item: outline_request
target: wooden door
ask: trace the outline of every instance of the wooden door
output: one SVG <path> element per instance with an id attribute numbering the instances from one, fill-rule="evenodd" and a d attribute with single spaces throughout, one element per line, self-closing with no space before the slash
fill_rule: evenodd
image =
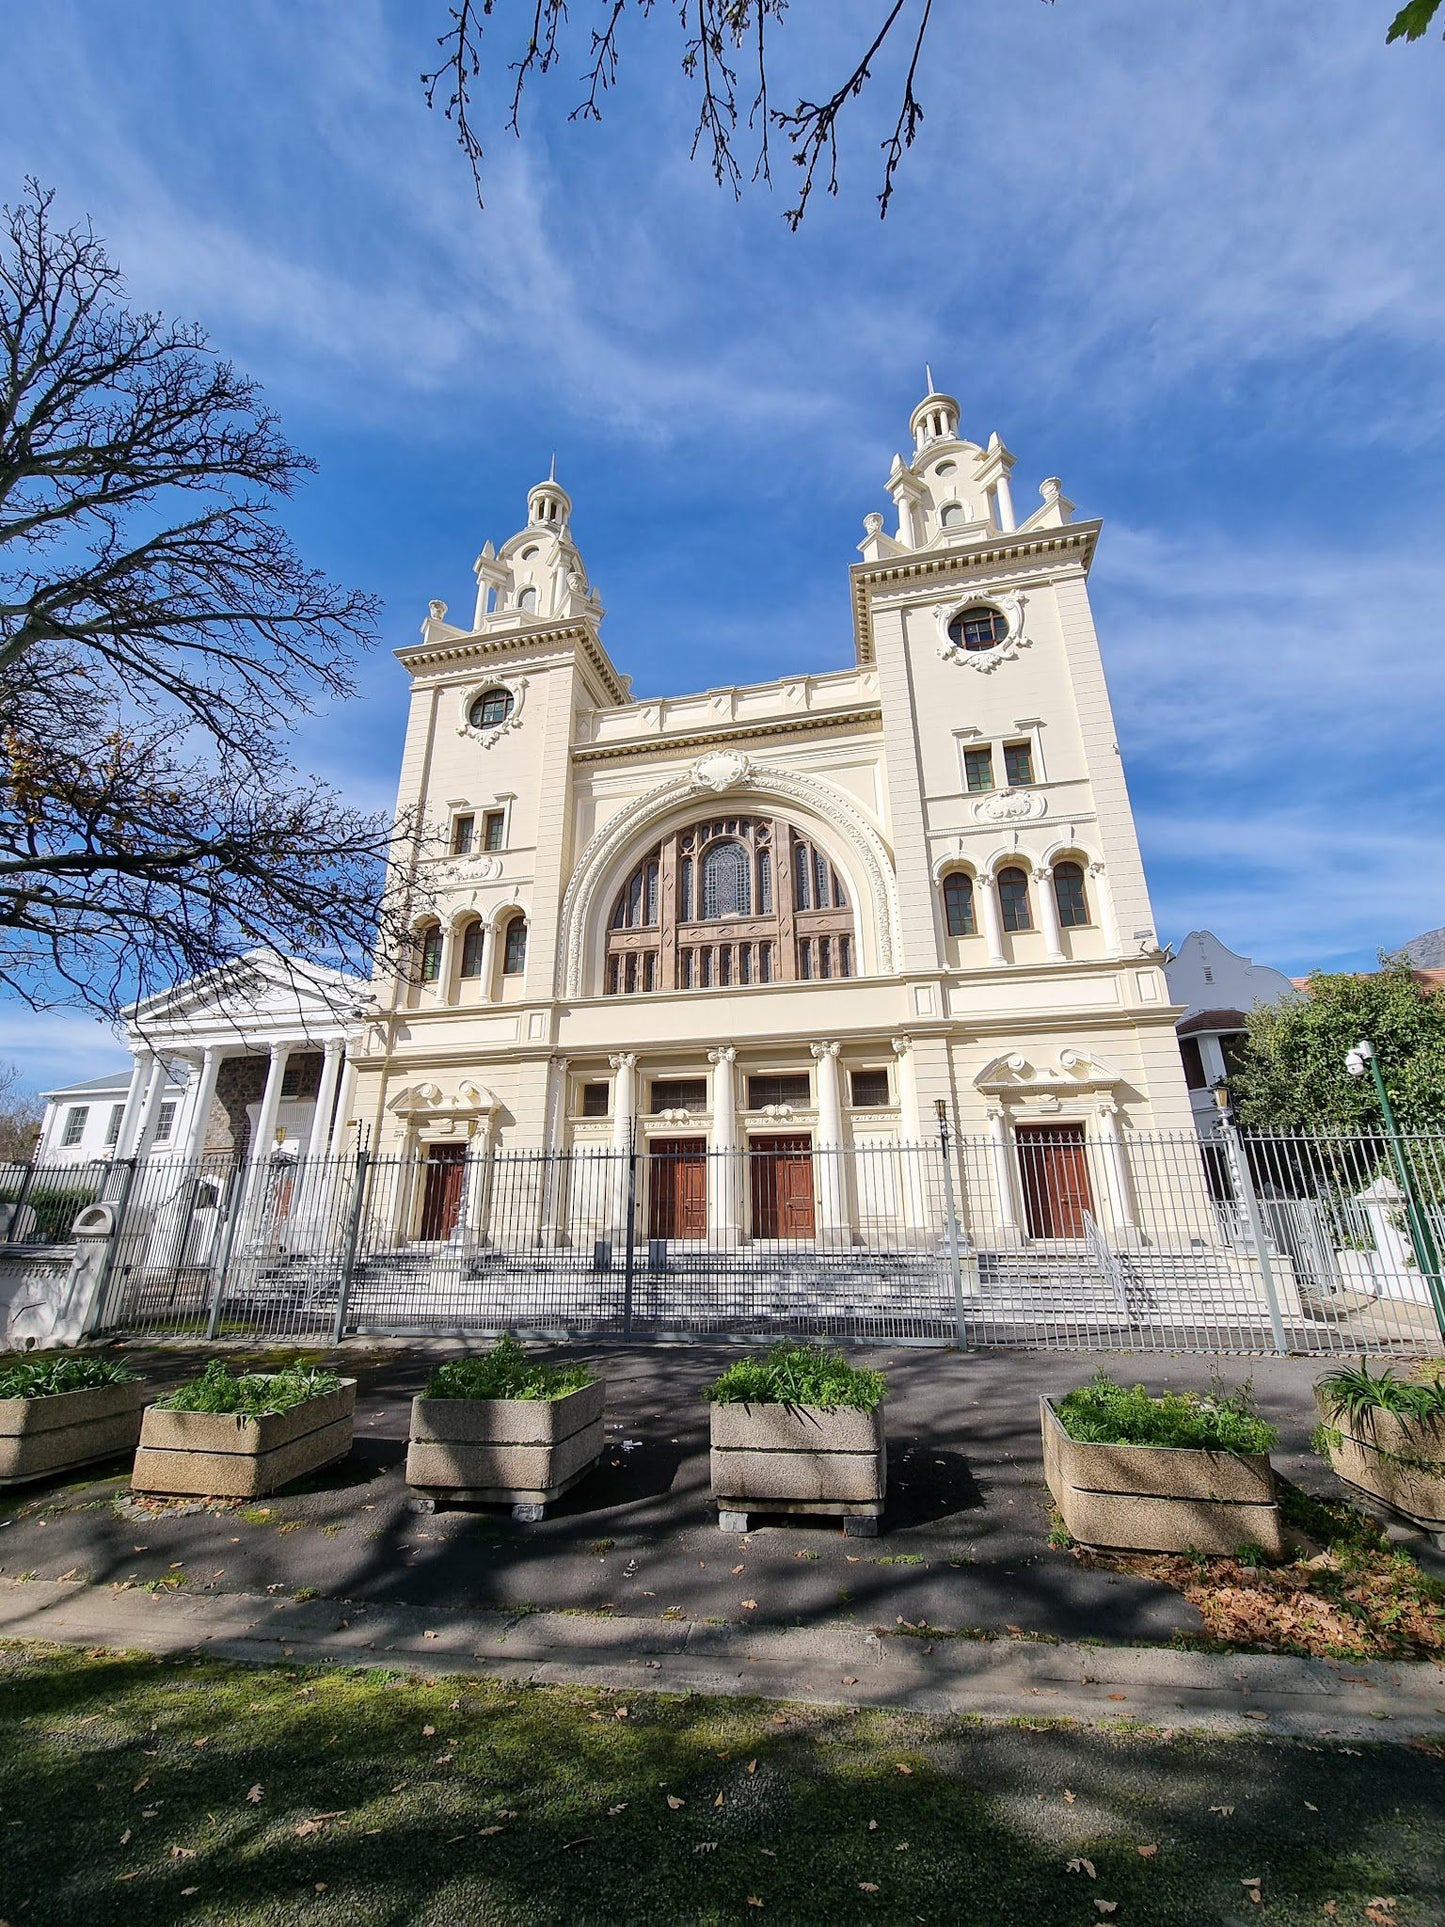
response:
<path id="1" fill-rule="evenodd" d="M 811 1239 L 815 1234 L 812 1140 L 807 1134 L 751 1138 L 749 1142 L 753 1237 L 767 1239 Z"/>
<path id="2" fill-rule="evenodd" d="M 659 1239 L 704 1238 L 707 1233 L 707 1162 L 706 1139 L 699 1137 L 652 1139 L 648 1146 L 649 1237 Z"/>
<path id="3" fill-rule="evenodd" d="M 449 1238 L 458 1221 L 464 1184 L 466 1147 L 460 1144 L 432 1145 L 427 1153 L 419 1238 L 423 1241 L 441 1241 Z"/>
<path id="4" fill-rule="evenodd" d="M 1089 1180 L 1084 1125 L 1077 1123 L 1021 1124 L 1015 1128 L 1028 1234 L 1038 1238 L 1082 1238 L 1085 1234 L 1084 1214 L 1096 1215 Z"/>

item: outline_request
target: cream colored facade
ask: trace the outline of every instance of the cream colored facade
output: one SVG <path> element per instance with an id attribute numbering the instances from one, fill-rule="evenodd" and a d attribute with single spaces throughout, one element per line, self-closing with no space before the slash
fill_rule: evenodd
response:
<path id="1" fill-rule="evenodd" d="M 912 450 L 887 477 L 894 515 L 869 514 L 852 577 L 853 663 L 836 671 L 636 701 L 601 641 L 603 611 L 571 535 L 571 500 L 553 479 L 531 490 L 526 527 L 478 559 L 475 613 L 459 626 L 434 602 L 419 643 L 397 653 L 412 686 L 398 807 L 422 812 L 431 841 L 406 853 L 400 884 L 422 905 L 410 977 L 381 977 L 358 1043 L 352 1118 L 376 1152 L 447 1156 L 444 1146 L 558 1148 L 684 1139 L 727 1150 L 786 1135 L 819 1146 L 936 1139 L 939 1100 L 956 1131 L 990 1138 L 1005 1163 L 1021 1133 L 1044 1126 L 1108 1151 L 1131 1132 L 1192 1128 L 1171 1008 L 1090 608 L 1087 579 L 1101 525 L 1075 516 L 1056 479 L 1043 482 L 1038 509 L 1016 522 L 1007 449 L 961 438 L 957 402 L 932 391 L 911 416 Z M 828 915 L 799 900 L 821 887 Z"/>

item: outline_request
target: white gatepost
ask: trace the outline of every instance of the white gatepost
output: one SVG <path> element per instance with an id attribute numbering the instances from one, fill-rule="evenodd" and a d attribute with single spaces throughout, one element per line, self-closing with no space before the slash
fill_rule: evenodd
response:
<path id="1" fill-rule="evenodd" d="M 1116 1239 L 1132 1244 L 1138 1242 L 1138 1233 L 1119 1125 L 1119 1107 L 1113 1099 L 1101 1099 L 1095 1108 L 1100 1158 L 1111 1226 Z"/>
<path id="2" fill-rule="evenodd" d="M 609 1064 L 615 1074 L 613 1101 L 613 1138 L 614 1160 L 612 1219 L 613 1240 L 625 1240 L 627 1233 L 627 1219 L 629 1187 L 628 1153 L 633 1149 L 636 1120 L 637 1090 L 637 1052 L 623 1052 L 610 1055 Z"/>
<path id="3" fill-rule="evenodd" d="M 737 1155 L 736 1050 L 731 1044 L 710 1050 L 707 1058 L 713 1067 L 711 1101 L 712 1112 L 711 1171 L 707 1194 L 710 1238 L 718 1245 L 733 1246 L 739 1242 L 739 1202 L 740 1190 Z"/>
<path id="4" fill-rule="evenodd" d="M 564 1147 L 568 1059 L 560 1054 L 549 1057 L 543 1128 L 543 1190 L 540 1241 L 544 1246 L 556 1247 L 563 1244 L 566 1203 L 564 1176 L 567 1168 Z"/>
<path id="5" fill-rule="evenodd" d="M 924 1158 L 932 1156 L 931 1147 L 926 1150 L 918 1122 L 918 1097 L 916 1071 L 911 1037 L 906 1036 L 893 1037 L 890 1044 L 895 1056 L 895 1073 L 900 1121 L 902 1127 L 899 1154 L 904 1160 L 902 1192 L 904 1222 L 910 1244 L 927 1241 L 931 1230 L 923 1163 Z"/>
<path id="6" fill-rule="evenodd" d="M 1001 1242 L 1012 1245 L 1018 1243 L 1018 1222 L 1015 1205 L 1011 1153 L 1006 1116 L 1001 1105 L 990 1105 L 986 1111 L 998 1206 L 998 1231 Z"/>
<path id="7" fill-rule="evenodd" d="M 826 1242 L 847 1241 L 848 1229 L 843 1167 L 843 1137 L 839 1071 L 840 1042 L 814 1042 L 809 1048 L 818 1065 L 819 1167 L 819 1236 Z"/>

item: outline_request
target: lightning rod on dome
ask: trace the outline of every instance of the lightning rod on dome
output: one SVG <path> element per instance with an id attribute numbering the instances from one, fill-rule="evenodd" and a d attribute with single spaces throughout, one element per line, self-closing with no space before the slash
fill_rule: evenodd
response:
<path id="1" fill-rule="evenodd" d="M 926 392 L 931 395 L 934 391 L 934 388 L 931 365 L 925 363 L 926 383 Z"/>

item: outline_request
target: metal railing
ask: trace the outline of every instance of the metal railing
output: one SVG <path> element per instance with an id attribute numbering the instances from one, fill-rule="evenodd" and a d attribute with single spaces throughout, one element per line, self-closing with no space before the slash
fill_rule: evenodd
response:
<path id="1" fill-rule="evenodd" d="M 1078 1348 L 1336 1352 L 1440 1350 L 1439 1281 L 1421 1264 L 1385 1140 L 1295 1136 L 1118 1133 L 1040 1119 L 978 1137 L 817 1147 L 806 1132 L 759 1134 L 737 1149 L 711 1149 L 703 1135 L 549 1152 L 440 1143 L 415 1156 L 180 1158 L 158 1156 L 97 1166 L 13 1168 L 1 1177 L 11 1242 L 68 1235 L 72 1204 L 107 1203 L 114 1227 L 96 1328 L 321 1340 L 348 1334 L 522 1333 L 824 1338 Z M 1401 1139 L 1413 1186 L 1438 1243 L 1445 1234 L 1445 1137 Z"/>

